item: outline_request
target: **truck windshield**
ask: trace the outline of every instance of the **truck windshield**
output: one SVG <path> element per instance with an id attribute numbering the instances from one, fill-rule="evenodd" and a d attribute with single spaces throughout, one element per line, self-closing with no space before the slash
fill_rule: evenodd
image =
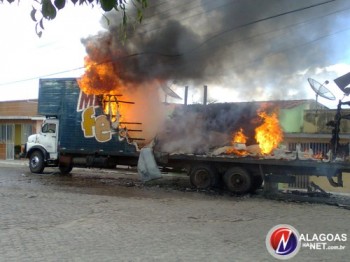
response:
<path id="1" fill-rule="evenodd" d="M 52 123 L 47 123 L 43 125 L 42 128 L 42 133 L 55 133 L 56 129 L 56 124 Z"/>

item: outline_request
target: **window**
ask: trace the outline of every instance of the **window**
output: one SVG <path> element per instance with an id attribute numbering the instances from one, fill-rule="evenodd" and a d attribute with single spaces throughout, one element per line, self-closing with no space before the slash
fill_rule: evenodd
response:
<path id="1" fill-rule="evenodd" d="M 47 123 L 43 125 L 42 128 L 42 133 L 55 133 L 56 131 L 56 124 L 52 123 Z"/>
<path id="2" fill-rule="evenodd" d="M 6 138 L 6 124 L 0 124 L 0 144 L 5 144 L 7 139 Z"/>
<path id="3" fill-rule="evenodd" d="M 25 144 L 27 141 L 28 137 L 32 134 L 33 134 L 33 125 L 31 124 L 22 124 L 21 129 L 21 144 Z"/>

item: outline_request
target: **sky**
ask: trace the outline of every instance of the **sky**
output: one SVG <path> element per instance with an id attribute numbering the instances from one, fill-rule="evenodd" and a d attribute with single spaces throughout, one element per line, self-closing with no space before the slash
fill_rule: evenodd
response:
<path id="1" fill-rule="evenodd" d="M 78 68 L 82 68 L 84 63 L 85 49 L 81 43 L 80 39 L 103 29 L 100 24 L 102 11 L 98 9 L 85 6 L 81 7 L 73 7 L 70 3 L 69 8 L 61 10 L 55 20 L 44 22 L 45 29 L 41 38 L 38 37 L 35 32 L 35 22 L 30 18 L 31 4 L 32 1 L 21 1 L 20 5 L 14 4 L 0 4 L 0 33 L 1 37 L 0 48 L 0 101 L 30 99 L 36 99 L 38 96 L 38 78 L 48 75 L 53 74 L 52 77 L 74 77 L 79 76 L 83 73 L 82 69 L 59 74 L 56 73 Z M 28 79 L 34 79 L 26 81 Z"/>
<path id="2" fill-rule="evenodd" d="M 85 47 L 90 43 L 96 43 L 108 51 L 112 61 L 123 70 L 115 70 L 126 82 L 132 78 L 141 85 L 153 77 L 166 81 L 183 98 L 184 86 L 189 85 L 189 103 L 202 102 L 203 84 L 208 86 L 209 101 L 222 102 L 253 101 L 300 99 L 314 99 L 315 95 L 306 79 L 310 77 L 321 83 L 329 81 L 327 87 L 336 97 L 336 101 L 330 101 L 320 97 L 318 101 L 332 108 L 336 108 L 337 100 L 344 96 L 332 80 L 350 71 L 350 2 L 346 0 L 327 1 L 313 0 L 297 1 L 283 0 L 180 0 L 176 1 L 154 0 L 146 12 L 143 22 L 128 38 L 125 46 L 115 45 L 116 25 L 120 18 L 115 18 L 115 13 L 106 14 L 110 21 L 110 27 L 101 26 L 103 11 L 98 8 L 69 6 L 58 13 L 56 19 L 44 22 L 45 29 L 40 39 L 35 33 L 35 24 L 30 17 L 31 6 L 28 1 L 21 1 L 20 5 L 0 4 L 1 37 L 0 46 L 0 101 L 38 98 L 38 79 L 44 77 L 80 77 L 84 70 L 72 70 L 83 67 L 84 59 L 88 52 Z M 121 63 L 114 53 L 121 53 L 125 56 L 136 53 L 135 59 L 124 59 Z M 100 41 L 107 38 L 112 41 Z"/>

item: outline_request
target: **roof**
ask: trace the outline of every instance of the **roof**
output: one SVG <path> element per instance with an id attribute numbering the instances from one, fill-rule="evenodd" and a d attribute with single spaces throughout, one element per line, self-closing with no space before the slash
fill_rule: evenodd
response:
<path id="1" fill-rule="evenodd" d="M 282 100 L 260 101 L 254 101 L 236 102 L 214 103 L 209 103 L 208 106 L 215 105 L 219 106 L 230 105 L 249 106 L 253 106 L 257 108 L 270 107 L 277 107 L 281 109 L 291 109 L 300 106 L 304 105 L 308 105 L 308 108 L 304 108 L 307 109 L 316 109 L 314 108 L 323 109 L 327 109 L 329 108 L 313 99 L 302 99 L 300 100 Z M 180 104 L 167 104 L 174 106 L 175 108 L 184 106 L 186 105 Z M 204 106 L 201 104 L 188 104 L 187 106 L 197 107 L 198 106 Z"/>
<path id="2" fill-rule="evenodd" d="M 0 118 L 3 119 L 9 119 L 10 116 L 12 119 L 16 118 L 21 117 L 21 119 L 29 119 L 25 117 L 33 117 L 38 116 L 37 112 L 38 100 L 36 99 L 32 99 L 30 100 L 26 100 L 8 101 L 0 102 Z"/>
<path id="3" fill-rule="evenodd" d="M 297 107 L 303 105 L 309 105 L 311 109 L 316 107 L 320 108 L 327 109 L 327 107 L 317 102 L 313 99 L 303 99 L 301 100 L 281 100 L 261 101 L 241 102 L 236 102 L 238 103 L 242 103 L 253 104 L 260 107 L 265 107 L 263 106 L 271 107 L 276 106 L 281 109 L 289 109 Z M 232 104 L 236 104 L 235 102 Z"/>
<path id="4" fill-rule="evenodd" d="M 36 121 L 39 120 L 43 120 L 46 118 L 43 116 L 1 116 L 0 114 L 0 120 L 32 120 Z"/>

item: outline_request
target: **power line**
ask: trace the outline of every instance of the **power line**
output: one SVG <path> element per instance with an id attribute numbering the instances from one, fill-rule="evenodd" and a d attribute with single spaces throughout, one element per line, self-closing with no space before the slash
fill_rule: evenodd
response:
<path id="1" fill-rule="evenodd" d="M 209 5 L 210 3 L 211 8 L 206 8 L 206 11 L 203 11 L 192 14 L 188 16 L 181 17 L 176 20 L 179 20 L 184 21 L 193 18 L 197 17 L 204 14 L 209 15 L 207 14 L 213 11 L 217 11 L 219 9 L 224 8 L 228 5 L 235 4 L 238 2 L 229 2 L 221 4 L 218 2 L 209 0 Z M 160 30 L 165 27 L 164 25 L 164 21 L 162 21 L 163 26 L 159 26 L 154 28 L 145 29 L 147 30 L 138 33 L 142 34 L 145 34 L 154 31 Z M 187 13 L 196 9 L 202 8 L 201 4 L 200 6 L 196 6 L 192 8 L 188 8 L 184 11 L 186 12 L 181 12 L 182 15 Z M 176 9 L 176 13 L 167 15 L 166 18 L 168 20 L 172 17 L 176 15 L 178 15 L 179 11 L 177 10 Z M 157 21 L 146 24 L 141 24 L 141 27 L 145 27 L 146 25 L 160 23 Z"/>
<path id="2" fill-rule="evenodd" d="M 324 2 L 304 7 L 285 12 L 275 15 L 256 20 L 253 21 L 248 23 L 231 28 L 223 31 L 208 38 L 199 45 L 195 47 L 197 48 L 196 49 L 219 37 L 222 35 L 235 30 L 240 29 L 251 26 L 251 25 L 276 18 L 286 15 L 294 13 L 313 8 L 319 6 L 327 4 L 336 1 L 334 0 L 330 0 L 325 2 Z M 188 52 L 194 51 L 195 48 L 193 48 L 187 51 Z"/>
<path id="3" fill-rule="evenodd" d="M 248 37 L 236 40 L 222 41 L 218 42 L 215 48 L 218 48 L 222 46 L 227 46 L 229 43 L 231 46 L 241 42 L 246 42 L 249 40 L 260 37 L 266 35 L 279 32 L 284 32 L 286 29 L 298 26 L 303 26 L 312 22 L 315 23 L 318 21 L 314 21 L 318 19 L 332 16 L 332 15 L 347 11 L 350 9 L 350 7 L 349 7 L 338 10 L 329 13 L 325 15 L 318 16 L 305 21 L 285 26 L 273 31 L 265 32 Z M 316 42 L 328 36 L 328 35 L 332 35 L 335 33 L 330 33 L 321 38 L 318 39 L 305 42 L 305 44 L 312 43 Z M 195 56 L 197 52 L 201 52 L 204 51 L 202 47 L 202 51 L 198 49 L 194 51 L 186 55 L 188 56 Z M 212 49 L 214 48 L 212 45 L 205 47 L 204 48 L 208 49 Z M 300 44 L 294 47 L 295 48 L 300 46 L 300 45 Z M 340 32 L 347 31 L 345 30 L 341 30 Z M 190 60 L 193 62 L 193 59 L 197 59 L 195 58 L 194 58 Z M 173 64 L 177 63 L 175 60 Z M 241 63 L 239 67 L 242 67 Z M 281 52 L 280 50 L 277 52 Z M 291 49 L 293 48 L 288 48 Z"/>
<path id="4" fill-rule="evenodd" d="M 178 57 L 183 56 L 188 53 L 195 51 L 205 45 L 209 42 L 227 33 L 240 29 L 265 21 L 280 17 L 286 15 L 294 13 L 313 8 L 330 3 L 336 1 L 334 0 L 330 0 L 324 2 L 311 5 L 304 7 L 299 8 L 274 15 L 270 16 L 247 23 L 238 26 L 232 27 L 226 30 L 218 32 L 209 37 L 203 41 L 199 44 L 181 53 L 168 54 L 162 53 L 155 51 L 151 51 L 136 53 L 129 55 L 125 57 L 120 57 L 120 59 L 122 59 L 136 56 L 147 55 L 156 55 L 166 57 Z"/>
<path id="5" fill-rule="evenodd" d="M 223 35 L 233 31 L 251 26 L 255 24 L 276 18 L 286 15 L 302 11 L 313 8 L 330 3 L 336 1 L 334 0 L 331 0 L 327 1 L 299 8 L 274 15 L 255 20 L 244 24 L 232 27 L 223 31 L 218 32 L 213 34 L 199 44 L 181 53 L 168 54 L 162 53 L 155 51 L 149 52 L 151 51 L 136 53 L 130 56 L 151 55 L 157 55 L 165 57 L 177 57 L 182 56 L 188 53 L 195 51 L 215 39 Z"/>
<path id="6" fill-rule="evenodd" d="M 78 67 L 76 68 L 70 69 L 62 71 L 49 74 L 43 75 L 37 77 L 33 77 L 19 80 L 15 81 L 6 82 L 4 83 L 0 83 L 0 86 L 10 85 L 18 83 L 30 81 L 35 80 L 42 78 L 45 78 L 50 77 L 56 75 L 67 73 L 79 70 L 84 69 L 84 67 Z"/>
<path id="7" fill-rule="evenodd" d="M 298 47 L 302 47 L 305 46 L 310 45 L 323 39 L 334 36 L 334 35 L 348 31 L 350 31 L 350 27 L 348 27 L 329 34 L 322 35 L 310 41 L 299 44 L 295 46 L 291 46 L 286 48 L 281 49 L 276 52 L 265 55 L 259 58 L 252 61 L 250 61 L 244 64 L 239 64 L 239 68 L 243 68 L 247 67 L 252 64 L 254 64 L 261 60 L 266 58 L 271 57 L 279 53 L 283 53 L 290 50 L 294 49 Z M 229 67 L 229 69 L 233 69 L 238 67 L 238 65 L 233 65 L 235 66 Z M 218 76 L 216 75 L 210 75 L 213 76 Z"/>
<path id="8" fill-rule="evenodd" d="M 336 0 L 330 0 L 328 1 L 296 9 L 260 19 L 234 27 L 228 29 L 217 33 L 208 38 L 201 43 L 186 51 L 182 53 L 174 54 L 165 54 L 157 52 L 146 52 L 136 53 L 120 57 L 117 59 L 120 60 L 125 59 L 137 56 L 146 55 L 155 55 L 172 58 L 183 56 L 200 48 L 209 42 L 229 32 L 246 27 L 250 26 L 254 24 L 272 19 L 293 13 L 294 13 L 319 6 L 327 4 Z M 49 77 L 55 75 L 72 72 L 78 70 L 85 68 L 83 67 L 79 67 L 77 68 L 71 69 L 44 75 L 38 77 L 34 77 L 20 80 L 3 83 L 0 83 L 0 86 L 8 85 L 16 83 L 34 80 L 41 78 Z M 103 61 L 98 64 L 109 63 L 113 61 Z"/>
<path id="9" fill-rule="evenodd" d="M 237 2 L 230 0 L 227 1 L 229 2 L 219 5 L 216 4 L 218 3 L 220 4 L 220 2 L 209 0 L 202 0 L 202 1 L 191 7 L 189 2 L 176 6 L 174 6 L 164 11 L 159 12 L 154 14 L 150 17 L 146 17 L 146 19 L 152 18 L 154 17 L 158 19 L 160 18 L 156 16 L 158 16 L 162 15 L 162 18 L 169 20 L 170 17 L 176 16 L 180 13 L 181 14 L 187 13 L 194 10 L 199 9 L 201 9 L 205 3 L 209 3 L 213 8 L 209 9 L 208 7 L 206 11 L 197 13 L 187 17 L 183 17 L 182 16 L 181 21 L 185 20 L 189 18 L 203 14 L 207 14 L 212 11 L 216 10 L 217 8 L 221 8 L 227 5 L 231 4 L 235 4 Z M 143 23 L 142 22 L 141 27 L 145 27 L 151 24 L 159 24 L 159 20 L 154 22 Z M 163 28 L 165 26 L 163 26 L 158 27 L 141 32 L 141 33 L 145 33 Z M 187 6 L 184 10 L 179 8 L 183 6 Z M 162 19 L 162 24 L 164 24 L 164 19 Z M 171 11 L 175 11 L 172 14 Z"/>

